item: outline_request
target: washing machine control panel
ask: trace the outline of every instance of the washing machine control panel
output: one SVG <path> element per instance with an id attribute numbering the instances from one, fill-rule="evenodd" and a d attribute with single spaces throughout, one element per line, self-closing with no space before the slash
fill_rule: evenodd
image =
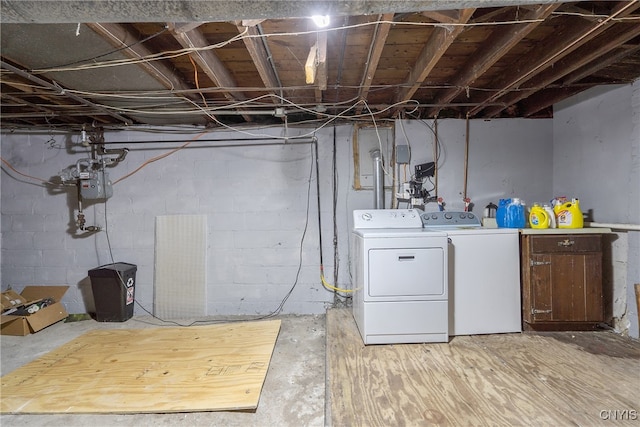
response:
<path id="1" fill-rule="evenodd" d="M 424 228 L 437 227 L 464 227 L 466 228 L 481 227 L 480 218 L 472 212 L 450 211 L 437 211 L 433 212 L 422 213 L 421 218 Z"/>
<path id="2" fill-rule="evenodd" d="M 421 211 L 413 209 L 374 209 L 370 210 L 353 210 L 354 228 L 358 229 L 365 228 L 422 228 L 422 221 L 420 217 Z"/>

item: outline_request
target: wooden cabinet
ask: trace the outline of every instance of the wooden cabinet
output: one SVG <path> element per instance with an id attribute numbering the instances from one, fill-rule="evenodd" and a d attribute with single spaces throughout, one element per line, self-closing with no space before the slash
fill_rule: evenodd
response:
<path id="1" fill-rule="evenodd" d="M 521 238 L 522 300 L 523 330 L 582 330 L 595 328 L 604 318 L 602 275 L 602 234 L 523 234 Z"/>

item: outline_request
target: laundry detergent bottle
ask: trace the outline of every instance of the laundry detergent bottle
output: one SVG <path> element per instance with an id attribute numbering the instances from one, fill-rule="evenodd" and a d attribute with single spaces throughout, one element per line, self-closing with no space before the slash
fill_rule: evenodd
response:
<path id="1" fill-rule="evenodd" d="M 543 208 L 547 213 L 549 217 L 549 228 L 555 228 L 557 227 L 556 222 L 556 215 L 552 207 L 548 204 L 543 204 Z"/>
<path id="2" fill-rule="evenodd" d="M 496 222 L 498 227 L 502 228 L 507 227 L 506 223 L 507 211 L 508 206 L 511 202 L 511 199 L 499 199 L 499 203 L 496 212 Z"/>
<path id="3" fill-rule="evenodd" d="M 549 228 L 550 224 L 550 220 L 548 212 L 542 207 L 538 204 L 534 203 L 530 210 L 529 219 L 529 224 L 531 228 L 536 229 L 545 229 Z"/>
<path id="4" fill-rule="evenodd" d="M 566 202 L 560 205 L 557 209 L 556 219 L 558 228 L 583 228 L 584 222 L 583 216 L 579 206 L 579 200 L 575 198 L 570 202 Z"/>
<path id="5" fill-rule="evenodd" d="M 517 198 L 513 198 L 507 209 L 507 213 L 506 226 L 510 228 L 518 228 L 520 229 L 525 228 L 526 224 L 525 203 L 521 199 Z"/>

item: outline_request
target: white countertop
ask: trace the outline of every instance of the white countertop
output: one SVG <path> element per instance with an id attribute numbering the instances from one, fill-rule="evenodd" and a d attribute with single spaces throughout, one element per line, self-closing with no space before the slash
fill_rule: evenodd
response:
<path id="1" fill-rule="evenodd" d="M 576 228 L 572 229 L 564 228 L 542 229 L 537 229 L 527 228 L 519 230 L 521 234 L 531 234 L 542 235 L 565 234 L 600 234 L 611 233 L 611 228 L 603 228 L 587 227 L 585 228 Z"/>

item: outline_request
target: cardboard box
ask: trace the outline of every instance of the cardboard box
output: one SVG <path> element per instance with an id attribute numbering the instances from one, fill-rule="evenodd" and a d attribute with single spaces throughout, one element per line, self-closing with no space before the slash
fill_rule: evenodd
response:
<path id="1" fill-rule="evenodd" d="M 34 302 L 47 298 L 52 298 L 54 303 L 44 307 L 32 314 L 26 315 L 0 315 L 0 321 L 1 325 L 0 334 L 7 335 L 24 336 L 41 330 L 50 325 L 66 318 L 68 314 L 61 302 L 63 296 L 66 292 L 69 286 L 27 286 L 19 295 L 13 291 L 7 291 L 2 293 L 2 307 L 4 312 L 6 303 L 10 304 L 8 308 L 12 308 L 16 305 L 10 302 L 19 299 L 24 300 L 26 306 Z"/>
<path id="2" fill-rule="evenodd" d="M 3 312 L 6 310 L 16 307 L 20 305 L 24 305 L 27 302 L 26 299 L 12 290 L 8 290 L 2 293 L 0 299 L 2 311 Z"/>

